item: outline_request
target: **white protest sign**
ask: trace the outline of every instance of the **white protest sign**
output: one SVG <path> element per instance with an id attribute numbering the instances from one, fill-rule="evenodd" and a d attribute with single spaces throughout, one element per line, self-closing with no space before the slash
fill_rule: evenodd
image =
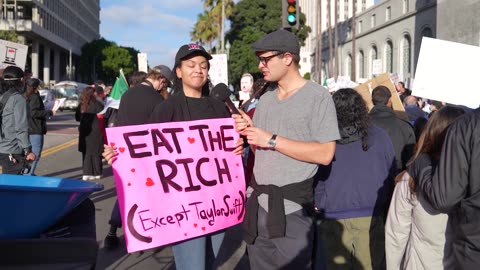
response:
<path id="1" fill-rule="evenodd" d="M 372 61 L 372 73 L 373 75 L 377 75 L 383 73 L 383 66 L 382 59 L 376 59 Z"/>
<path id="2" fill-rule="evenodd" d="M 11 65 L 15 65 L 19 67 L 23 70 L 25 69 L 26 60 L 27 58 L 28 46 L 4 40 L 0 40 L 0 68 L 4 68 Z"/>
<path id="3" fill-rule="evenodd" d="M 211 81 L 214 86 L 219 83 L 224 83 L 228 86 L 228 72 L 227 55 L 225 54 L 215 54 L 211 56 L 213 57 L 210 61 L 210 68 L 209 73 L 210 79 Z"/>
<path id="4" fill-rule="evenodd" d="M 58 98 L 60 99 L 55 99 L 54 105 L 53 106 L 51 110 L 53 111 L 57 111 L 64 103 L 66 99 L 67 98 Z"/>
<path id="5" fill-rule="evenodd" d="M 147 54 L 145 53 L 139 53 L 137 54 L 138 64 L 138 71 L 142 71 L 148 73 L 148 63 Z"/>
<path id="6" fill-rule="evenodd" d="M 334 92 L 338 90 L 338 88 L 334 77 L 330 78 L 329 77 L 326 81 L 327 85 L 327 88 L 329 92 Z"/>
<path id="7" fill-rule="evenodd" d="M 475 82 L 480 68 L 480 47 L 423 37 L 412 92 L 413 95 L 421 97 L 469 107 L 476 108 L 480 105 L 480 90 Z"/>

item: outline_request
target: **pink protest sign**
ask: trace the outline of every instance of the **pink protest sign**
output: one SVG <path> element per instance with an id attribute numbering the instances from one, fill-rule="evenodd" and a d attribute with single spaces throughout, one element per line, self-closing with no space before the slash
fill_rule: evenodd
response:
<path id="1" fill-rule="evenodd" d="M 128 252 L 133 252 L 161 246 L 214 232 L 243 222 L 245 198 L 245 182 L 241 156 L 233 153 L 238 135 L 234 128 L 233 118 L 205 120 L 107 128 L 108 143 L 117 148 L 118 155 L 112 166 L 114 174 Z"/>

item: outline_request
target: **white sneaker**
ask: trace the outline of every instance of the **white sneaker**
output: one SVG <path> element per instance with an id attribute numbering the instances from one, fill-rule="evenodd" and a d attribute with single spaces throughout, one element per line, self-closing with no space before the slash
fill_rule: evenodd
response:
<path id="1" fill-rule="evenodd" d="M 93 177 L 89 180 L 98 180 L 102 178 L 102 176 L 100 175 L 95 175 L 97 176 L 91 176 Z"/>
<path id="2" fill-rule="evenodd" d="M 93 177 L 95 176 L 87 175 L 83 175 L 82 178 L 82 180 L 86 181 L 93 180 Z"/>

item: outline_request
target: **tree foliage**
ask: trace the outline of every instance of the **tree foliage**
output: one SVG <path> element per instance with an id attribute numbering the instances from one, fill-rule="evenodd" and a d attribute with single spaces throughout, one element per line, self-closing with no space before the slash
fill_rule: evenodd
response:
<path id="1" fill-rule="evenodd" d="M 0 33 L 0 39 L 13 42 L 18 42 L 18 36 L 16 32 L 15 31 L 11 31 L 1 30 Z"/>
<path id="2" fill-rule="evenodd" d="M 217 27 L 215 19 L 209 12 L 205 10 L 203 14 L 198 14 L 197 21 L 194 26 L 194 28 L 190 34 L 192 41 L 200 41 L 208 45 L 207 49 L 210 50 L 212 49 L 213 43 L 216 38 L 217 31 Z"/>
<path id="3" fill-rule="evenodd" d="M 226 37 L 232 45 L 229 56 L 229 81 L 234 85 L 238 85 L 242 74 L 249 71 L 256 78 L 262 77 L 258 66 L 258 61 L 253 50 L 250 48 L 251 44 L 266 34 L 272 32 L 281 28 L 282 5 L 281 1 L 275 0 L 265 0 L 261 1 L 253 0 L 241 0 L 234 6 L 232 14 L 230 17 L 231 24 L 231 28 Z M 303 12 L 300 17 L 300 25 L 299 29 L 293 29 L 292 32 L 296 34 L 303 46 L 311 28 L 305 25 L 306 19 Z"/>
<path id="4" fill-rule="evenodd" d="M 103 72 L 107 78 L 113 78 L 109 80 L 110 82 L 118 75 L 118 71 L 123 68 L 124 73 L 128 74 L 134 71 L 134 62 L 130 53 L 126 48 L 119 47 L 115 45 L 111 45 L 103 49 L 102 52 L 104 59 L 102 62 L 102 68 Z"/>
<path id="5" fill-rule="evenodd" d="M 92 82 L 97 79 L 100 79 L 107 83 L 113 83 L 117 75 L 120 68 L 123 68 L 126 75 L 137 69 L 137 54 L 139 51 L 130 47 L 122 47 L 111 41 L 101 38 L 88 43 L 82 46 L 79 67 L 79 73 L 83 82 Z"/>
<path id="6" fill-rule="evenodd" d="M 207 44 L 210 51 L 213 49 L 213 44 L 216 40 L 218 45 L 221 38 L 222 30 L 222 2 L 225 2 L 225 18 L 229 18 L 232 13 L 234 4 L 232 0 L 203 0 L 204 4 L 204 14 L 198 14 L 197 20 L 191 33 L 190 32 L 191 40 L 196 42 L 200 41 Z"/>

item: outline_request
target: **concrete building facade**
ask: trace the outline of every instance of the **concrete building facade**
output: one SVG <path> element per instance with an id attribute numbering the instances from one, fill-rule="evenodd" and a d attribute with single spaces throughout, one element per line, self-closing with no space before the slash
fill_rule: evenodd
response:
<path id="1" fill-rule="evenodd" d="M 46 85 L 68 79 L 75 80 L 75 67 L 83 45 L 100 37 L 99 27 L 100 23 L 100 0 L 81 0 L 69 1 L 47 0 L 2 0 L 1 3 L 0 30 L 16 31 L 19 37 L 19 42 L 29 46 L 29 52 L 27 58 L 27 68 L 31 69 L 33 76 L 43 80 Z"/>
<path id="2" fill-rule="evenodd" d="M 338 1 L 338 17 L 337 21 L 340 23 L 347 20 L 353 16 L 353 3 L 355 2 L 357 6 L 356 10 L 358 14 L 374 5 L 374 0 L 300 0 L 298 2 L 300 9 L 306 16 L 306 24 L 311 28 L 311 32 L 305 41 L 305 45 L 301 47 L 300 55 L 301 57 L 300 65 L 301 65 L 300 71 L 302 76 L 308 72 L 312 72 L 313 64 L 312 54 L 314 53 L 316 46 L 317 39 L 316 38 L 318 32 L 318 25 L 321 21 L 321 30 L 322 32 L 328 29 L 329 25 L 335 26 L 335 17 L 332 15 L 335 14 L 335 1 Z M 331 16 L 329 18 L 328 6 L 330 6 Z M 321 3 L 322 12 L 319 12 L 320 5 Z"/>
<path id="3" fill-rule="evenodd" d="M 437 0 L 437 38 L 444 40 L 452 41 L 476 46 L 480 46 L 480 18 L 479 14 L 480 8 L 480 0 L 464 0 L 460 1 L 442 0 Z"/>
<path id="4" fill-rule="evenodd" d="M 356 70 L 354 81 L 361 82 L 373 77 L 373 63 L 376 59 L 381 61 L 381 72 L 397 73 L 400 80 L 407 80 L 413 77 L 420 47 L 422 36 L 436 37 L 436 0 L 385 0 L 356 16 L 355 62 Z M 352 58 L 352 28 L 349 21 L 338 25 L 339 37 L 339 75 L 351 76 Z M 329 67 L 326 63 L 335 59 L 329 59 L 329 46 L 322 46 L 322 53 L 323 67 Z M 323 32 L 323 44 L 328 43 L 328 33 Z M 324 70 L 324 74 L 328 74 L 328 70 Z"/>
<path id="5" fill-rule="evenodd" d="M 352 53 L 352 32 L 351 19 L 338 24 L 339 40 L 338 53 L 339 67 L 338 74 L 348 76 L 352 75 L 352 58 L 355 54 L 355 81 L 361 82 L 374 76 L 373 71 L 374 61 L 381 64 L 381 72 L 397 73 L 400 80 L 408 81 L 414 77 L 416 66 L 418 59 L 422 37 L 430 37 L 472 45 L 480 46 L 480 18 L 477 14 L 480 9 L 480 0 L 453 1 L 449 0 L 384 0 L 357 15 L 356 22 L 355 53 Z M 336 61 L 330 57 L 328 31 L 322 30 L 322 79 L 333 73 L 328 71 L 329 61 Z M 315 62 L 316 57 L 312 57 L 312 71 L 316 71 Z"/>

